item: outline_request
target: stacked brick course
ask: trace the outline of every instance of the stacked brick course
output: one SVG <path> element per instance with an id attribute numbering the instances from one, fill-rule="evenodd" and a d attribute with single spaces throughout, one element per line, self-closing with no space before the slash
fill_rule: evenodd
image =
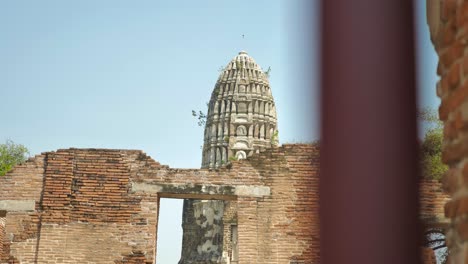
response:
<path id="1" fill-rule="evenodd" d="M 435 255 L 433 250 L 428 248 L 423 248 L 422 251 L 422 263 L 425 264 L 434 264 L 438 263 L 436 261 Z"/>
<path id="2" fill-rule="evenodd" d="M 214 170 L 206 169 L 173 169 L 158 163 L 139 150 L 67 149 L 45 153 L 16 168 L 0 180 L 0 201 L 15 200 L 35 200 L 35 207 L 30 210 L 9 210 L 3 219 L 5 227 L 4 243 L 1 259 L 10 263 L 155 263 L 159 199 L 165 197 L 208 199 L 225 199 L 227 205 L 224 214 L 224 228 L 228 236 L 224 238 L 223 251 L 230 255 L 232 247 L 230 232 L 231 224 L 237 221 L 238 263 L 320 263 L 318 214 L 319 150 L 317 146 L 296 144 L 273 148 L 241 161 L 235 161 L 229 166 Z M 423 210 L 421 214 L 427 216 L 438 215 L 438 209 L 446 198 L 435 182 L 428 181 L 421 183 Z M 25 183 L 28 176 L 32 180 L 28 185 L 14 184 L 16 182 Z"/>
<path id="3" fill-rule="evenodd" d="M 441 78 L 437 85 L 437 94 L 441 99 L 441 105 L 439 109 L 439 115 L 444 124 L 444 137 L 442 159 L 450 168 L 444 177 L 444 188 L 453 198 L 445 206 L 445 215 L 452 220 L 446 237 L 450 252 L 450 263 L 468 263 L 468 221 L 466 217 L 468 210 L 468 186 L 468 165 L 467 161 L 468 153 L 467 134 L 468 122 L 468 83 L 467 79 L 468 73 L 468 58 L 467 54 L 468 40 L 468 0 L 427 0 L 428 22 L 430 27 L 431 37 L 435 48 L 439 56 L 439 61 L 437 72 Z"/>
<path id="4" fill-rule="evenodd" d="M 6 212 L 4 211 L 0 211 L 0 263 L 2 263 L 7 256 L 8 255 L 4 252 L 6 251 L 5 246 L 6 239 L 5 230 L 5 220 Z"/>
<path id="5" fill-rule="evenodd" d="M 231 166 L 215 170 L 172 169 L 156 162 L 139 150 L 68 149 L 45 153 L 16 168 L 0 180 L 0 201 L 14 201 L 33 200 L 36 206 L 15 211 L 10 208 L 5 217 L 6 242 L 10 246 L 4 251 L 3 260 L 20 263 L 154 263 L 155 257 L 159 197 L 168 197 L 212 199 L 229 199 L 224 221 L 230 222 L 237 218 L 239 263 L 288 263 L 291 259 L 309 263 L 319 263 L 317 200 L 318 184 L 318 148 L 310 145 L 287 145 L 282 147 L 268 150 L 247 160 L 233 162 Z"/>
<path id="6" fill-rule="evenodd" d="M 127 192 L 130 183 L 128 166 L 123 160 L 121 151 L 115 150 L 78 150 L 60 151 L 48 154 L 45 175 L 46 179 L 42 204 L 45 213 L 42 220 L 52 223 L 59 223 L 72 221 L 93 222 L 119 222 L 128 223 L 132 221 L 131 216 L 139 210 L 139 199 L 128 197 Z"/>
<path id="7" fill-rule="evenodd" d="M 444 207 L 446 203 L 450 200 L 450 196 L 443 190 L 443 185 L 437 180 L 425 179 L 423 178 L 420 182 L 419 193 L 420 191 L 420 214 L 427 228 L 433 227 L 434 228 L 439 228 L 443 227 L 447 225 L 447 220 L 444 215 Z"/>

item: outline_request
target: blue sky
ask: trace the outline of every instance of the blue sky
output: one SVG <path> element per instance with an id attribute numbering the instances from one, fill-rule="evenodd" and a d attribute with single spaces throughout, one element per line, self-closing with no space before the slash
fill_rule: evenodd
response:
<path id="1" fill-rule="evenodd" d="M 0 1 L 0 111 L 6 119 L 0 126 L 0 142 L 10 139 L 29 148 L 32 155 L 61 148 L 78 147 L 141 149 L 161 163 L 180 168 L 196 168 L 200 166 L 203 131 L 191 115 L 191 110 L 205 110 L 221 67 L 226 65 L 240 50 L 245 50 L 265 69 L 271 67 L 270 82 L 278 113 L 280 142 L 308 142 L 319 138 L 318 70 L 316 63 L 318 59 L 318 16 L 317 1 L 299 0 L 293 2 L 277 0 L 197 1 L 186 0 L 156 1 L 83 0 L 79 1 Z M 435 69 L 437 61 L 426 27 L 424 0 L 417 0 L 418 57 L 421 106 L 436 106 L 439 101 L 435 95 Z M 176 263 L 180 252 L 180 230 L 181 200 L 163 200 L 161 212 L 160 234 L 159 263 Z M 311 13 L 307 14 L 305 4 L 309 2 Z M 307 26 L 301 23 L 308 20 Z"/>

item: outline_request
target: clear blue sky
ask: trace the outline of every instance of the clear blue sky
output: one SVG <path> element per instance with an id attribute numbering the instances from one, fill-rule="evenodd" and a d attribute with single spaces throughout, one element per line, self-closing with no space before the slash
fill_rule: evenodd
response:
<path id="1" fill-rule="evenodd" d="M 318 71 L 316 65 L 309 63 L 318 61 L 317 32 L 319 15 L 316 6 L 317 1 L 297 0 L 292 6 L 289 0 L 244 0 L 230 1 L 208 0 L 135 1 L 103 0 L 62 1 L 58 0 L 32 1 L 17 0 L 0 2 L 0 110 L 5 119 L 0 126 L 0 142 L 10 139 L 29 148 L 32 155 L 61 148 L 78 147 L 141 149 L 161 163 L 180 168 L 199 168 L 201 161 L 202 130 L 191 115 L 191 110 L 205 110 L 221 66 L 225 66 L 240 50 L 245 50 L 265 69 L 271 67 L 270 82 L 278 113 L 280 142 L 307 142 L 318 138 Z M 420 64 L 420 101 L 423 106 L 436 106 L 439 102 L 435 95 L 435 70 L 437 59 L 429 39 L 425 18 L 424 0 L 417 0 L 418 55 Z M 176 263 L 180 254 L 180 231 L 181 201 L 163 201 L 161 213 L 159 262 L 165 264 Z M 314 9 L 307 16 L 304 5 L 308 1 Z M 300 23 L 306 20 L 310 21 L 306 27 Z"/>

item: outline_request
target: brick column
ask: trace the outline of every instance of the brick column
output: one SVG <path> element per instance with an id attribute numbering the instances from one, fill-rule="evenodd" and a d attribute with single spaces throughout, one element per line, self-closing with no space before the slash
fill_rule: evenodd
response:
<path id="1" fill-rule="evenodd" d="M 242 197 L 238 197 L 238 236 L 239 258 L 239 264 L 254 263 L 265 263 L 260 259 L 258 257 L 258 252 L 257 248 L 259 247 L 258 241 L 257 218 L 257 208 L 258 204 L 255 198 Z"/>
<path id="2" fill-rule="evenodd" d="M 437 85 L 437 94 L 441 99 L 441 105 L 439 109 L 439 117 L 444 123 L 444 137 L 442 159 L 450 168 L 444 177 L 444 188 L 453 199 L 445 204 L 445 215 L 452 220 L 446 235 L 447 244 L 450 251 L 450 264 L 461 263 L 468 263 L 468 220 L 465 216 L 468 212 L 468 84 L 467 80 L 468 74 L 468 1 L 460 0 L 427 0 L 427 17 L 433 43 L 439 58 L 437 73 L 441 78 Z"/>
<path id="3" fill-rule="evenodd" d="M 8 254 L 5 251 L 5 246 L 4 248 L 6 236 L 5 230 L 6 218 L 6 211 L 0 210 L 0 263 L 1 263 L 6 259 Z"/>

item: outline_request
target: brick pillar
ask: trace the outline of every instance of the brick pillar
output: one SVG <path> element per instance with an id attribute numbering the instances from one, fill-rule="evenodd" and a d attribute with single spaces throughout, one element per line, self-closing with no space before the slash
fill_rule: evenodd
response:
<path id="1" fill-rule="evenodd" d="M 450 264 L 468 263 L 468 220 L 465 216 L 468 212 L 468 106 L 468 48 L 468 1 L 460 0 L 427 0 L 427 17 L 432 41 L 439 58 L 437 74 L 441 76 L 437 86 L 437 94 L 441 99 L 441 104 L 439 108 L 439 117 L 444 123 L 444 137 L 442 159 L 450 168 L 443 178 L 444 188 L 453 199 L 445 204 L 445 215 L 452 220 L 446 235 L 447 244 L 450 251 Z"/>
<path id="2" fill-rule="evenodd" d="M 0 210 L 0 263 L 1 263 L 6 259 L 8 254 L 5 251 L 5 246 L 4 248 L 6 236 L 5 230 L 6 218 L 6 211 L 4 211 Z"/>
<path id="3" fill-rule="evenodd" d="M 238 241 L 239 258 L 238 263 L 264 263 L 263 260 L 258 258 L 258 251 L 259 243 L 258 245 L 257 223 L 258 219 L 257 210 L 258 205 L 256 199 L 252 198 L 244 197 L 238 197 Z"/>
<path id="4" fill-rule="evenodd" d="M 433 250 L 430 248 L 424 247 L 420 250 L 422 251 L 421 256 L 422 254 L 422 264 L 437 264 L 434 250 Z"/>

